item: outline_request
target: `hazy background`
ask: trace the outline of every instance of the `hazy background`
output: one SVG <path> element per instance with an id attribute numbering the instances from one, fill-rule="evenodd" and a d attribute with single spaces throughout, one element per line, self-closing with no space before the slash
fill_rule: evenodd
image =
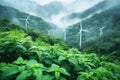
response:
<path id="1" fill-rule="evenodd" d="M 61 28 L 66 28 L 66 27 L 75 23 L 79 21 L 79 19 L 69 20 L 65 21 L 67 20 L 60 20 L 63 18 L 72 13 L 77 12 L 81 12 L 93 6 L 101 1 L 104 1 L 102 0 L 0 0 L 4 5 L 8 5 L 20 10 L 21 11 L 28 13 L 32 15 L 38 16 L 43 18 L 46 21 L 54 23 L 56 25 Z M 57 12 L 53 12 L 56 14 L 50 13 L 52 11 L 53 13 L 52 9 L 51 11 L 50 9 L 45 11 L 42 16 L 38 13 L 41 13 L 37 11 L 38 9 L 38 4 L 41 7 L 45 7 L 49 5 L 53 5 L 51 4 L 54 3 L 53 9 L 54 8 L 60 7 L 58 9 L 59 11 Z M 51 16 L 44 17 L 44 13 L 47 14 L 51 14 Z M 37 6 L 35 5 L 36 3 L 37 5 Z M 58 6 L 59 5 L 61 6 Z M 60 8 L 61 7 L 63 8 Z M 43 10 L 44 12 L 44 9 Z"/>
<path id="2" fill-rule="evenodd" d="M 56 15 L 54 15 L 51 17 L 44 19 L 51 22 L 55 24 L 59 27 L 63 28 L 67 28 L 66 27 L 78 22 L 80 20 L 78 19 L 77 18 L 73 20 L 69 20 L 65 21 L 61 20 L 62 18 L 72 13 L 77 12 L 81 12 L 93 6 L 101 1 L 104 1 L 102 0 L 31 0 L 38 3 L 41 5 L 45 5 L 51 3 L 55 1 L 61 2 L 62 3 L 64 7 L 62 11 Z"/>

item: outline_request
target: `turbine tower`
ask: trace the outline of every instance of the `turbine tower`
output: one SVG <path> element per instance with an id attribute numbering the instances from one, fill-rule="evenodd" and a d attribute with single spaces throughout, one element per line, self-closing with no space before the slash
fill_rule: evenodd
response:
<path id="1" fill-rule="evenodd" d="M 79 39 L 79 46 L 81 50 L 82 47 L 82 32 L 89 32 L 89 31 L 82 28 L 82 22 L 80 20 L 80 28 L 78 34 L 80 36 Z"/>
<path id="2" fill-rule="evenodd" d="M 63 30 L 63 39 L 65 42 L 67 38 L 66 37 L 66 33 L 67 35 L 66 30 L 67 32 L 66 27 L 67 27 L 64 20 L 63 19 L 63 23 L 62 23 L 64 27 Z"/>
<path id="3" fill-rule="evenodd" d="M 103 29 L 106 27 L 104 26 L 99 28 L 100 30 L 100 35 L 99 33 L 100 37 L 103 35 Z"/>
<path id="4" fill-rule="evenodd" d="M 29 16 L 25 17 L 27 18 L 22 18 L 20 19 L 25 21 L 25 25 L 26 29 L 26 31 L 29 24 L 29 23 L 28 19 L 31 17 Z"/>
<path id="5" fill-rule="evenodd" d="M 63 38 L 65 42 L 66 40 L 66 29 L 64 29 L 63 32 Z"/>
<path id="6" fill-rule="evenodd" d="M 52 30 L 47 29 L 49 30 L 47 30 L 48 35 L 51 35 Z"/>

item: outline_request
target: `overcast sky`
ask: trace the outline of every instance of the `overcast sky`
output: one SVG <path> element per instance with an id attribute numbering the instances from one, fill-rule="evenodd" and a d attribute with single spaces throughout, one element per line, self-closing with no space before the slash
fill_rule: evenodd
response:
<path id="1" fill-rule="evenodd" d="M 102 0 L 31 0 L 38 3 L 41 5 L 44 5 L 54 1 L 59 1 L 63 3 L 65 9 L 69 11 L 68 12 L 64 12 L 60 13 L 57 15 L 52 16 L 50 20 L 50 21 L 59 26 L 64 28 L 65 26 L 63 22 L 61 22 L 61 18 L 63 18 L 63 17 L 68 15 L 69 14 L 73 13 L 74 12 L 80 12 L 85 10 L 89 8 L 90 7 L 91 7 L 101 1 L 104 1 Z M 68 23 L 70 24 L 66 23 L 68 24 L 64 23 L 67 25 L 70 25 L 76 22 L 77 21 L 79 20 L 76 20 L 74 21 Z"/>
<path id="2" fill-rule="evenodd" d="M 80 12 L 85 10 L 89 8 L 90 7 L 94 6 L 96 4 L 101 1 L 105 1 L 103 0 L 31 0 L 41 5 L 44 5 L 50 3 L 54 1 L 58 1 L 63 3 L 65 9 L 69 10 L 73 12 Z"/>
<path id="3" fill-rule="evenodd" d="M 94 3 L 92 2 L 96 3 L 94 2 L 104 1 L 102 0 L 31 0 L 34 1 L 42 5 L 47 4 L 53 1 L 59 1 L 65 4 L 67 3 L 67 4 L 71 3 L 75 1 L 82 2 L 90 3 L 90 2 Z"/>
<path id="4" fill-rule="evenodd" d="M 47 4 L 53 1 L 59 1 L 65 3 L 70 3 L 76 0 L 31 0 L 34 1 L 42 5 Z"/>
<path id="5" fill-rule="evenodd" d="M 104 1 L 102 0 L 30 0 L 32 1 L 33 1 L 41 5 L 49 4 L 50 3 L 54 1 L 57 1 L 62 2 L 63 6 L 64 4 L 64 9 L 59 13 L 57 15 L 53 15 L 53 16 L 46 19 L 51 19 L 47 21 L 50 21 L 57 25 L 61 27 L 65 27 L 65 25 L 71 25 L 72 24 L 74 23 L 72 23 L 73 22 L 75 23 L 77 21 L 79 20 L 75 20 L 74 22 L 73 19 L 72 22 L 69 22 L 66 24 L 65 23 L 64 21 L 64 23 L 62 22 L 61 21 L 62 18 L 65 17 L 70 14 L 76 12 L 81 12 L 93 6 L 101 1 Z M 20 4 L 20 0 L 2 0 L 7 2 L 10 3 L 11 3 L 11 5 L 15 6 L 13 7 L 18 6 L 20 8 L 22 5 L 22 1 L 20 5 L 19 2 Z M 27 12 L 31 14 L 35 12 L 33 12 L 29 11 L 31 12 Z M 27 5 L 27 1 L 26 3 L 23 3 Z M 25 0 L 28 1 L 29 1 L 29 0 Z M 49 14 L 49 11 L 48 12 Z"/>

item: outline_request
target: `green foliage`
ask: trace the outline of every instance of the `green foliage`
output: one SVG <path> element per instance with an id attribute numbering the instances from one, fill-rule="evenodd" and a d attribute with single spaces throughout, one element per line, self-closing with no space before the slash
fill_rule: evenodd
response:
<path id="1" fill-rule="evenodd" d="M 17 75 L 16 80 L 23 80 L 27 78 L 27 77 L 34 76 L 36 77 L 36 80 L 41 80 L 43 68 L 43 65 L 39 63 L 35 60 L 31 60 L 27 61 L 28 60 L 23 60 L 22 56 L 21 58 L 20 56 L 18 59 L 11 64 L 11 66 L 10 66 L 6 64 L 5 66 L 7 66 L 6 70 L 5 68 L 4 70 L 4 66 L 2 66 L 2 65 L 1 63 L 2 68 L 1 66 L 1 70 L 3 70 L 2 77 L 0 78 L 4 80 L 5 79 L 12 78 L 9 76 Z"/>
<path id="2" fill-rule="evenodd" d="M 29 38 L 27 36 L 25 39 L 25 36 L 26 34 L 22 32 L 17 30 L 12 30 L 14 31 L 6 32 L 3 34 L 0 35 L 3 36 L 3 35 L 5 36 L 0 39 L 0 57 L 1 61 L 3 61 L 8 62 L 6 61 L 10 62 L 17 59 L 20 55 L 21 56 L 25 57 L 27 50 L 27 49 L 24 45 L 27 41 L 25 40 Z"/>
<path id="3" fill-rule="evenodd" d="M 43 32 L 36 30 L 29 29 L 27 33 L 28 35 L 32 37 L 32 40 L 37 42 L 37 45 L 46 45 L 47 42 L 49 44 L 52 45 L 58 44 L 65 49 L 68 49 L 69 48 L 65 42 L 61 39 L 57 38 L 54 38 L 54 37 L 43 33 Z"/>
<path id="4" fill-rule="evenodd" d="M 58 80 L 60 79 L 60 74 L 63 74 L 69 76 L 71 75 L 67 72 L 66 71 L 64 68 L 60 68 L 58 65 L 54 64 L 52 64 L 50 68 L 48 68 L 47 72 L 54 72 L 55 79 Z"/>
<path id="5" fill-rule="evenodd" d="M 3 31 L 9 31 L 15 29 L 17 29 L 24 30 L 24 29 L 14 24 L 10 24 L 12 23 L 7 19 L 5 18 L 1 19 L 0 17 L 0 30 Z"/>
<path id="6" fill-rule="evenodd" d="M 107 60 L 105 54 L 104 56 L 99 58 L 95 53 L 88 54 L 80 52 L 76 49 L 74 48 L 67 50 L 65 50 L 64 46 L 62 46 L 60 42 L 60 45 L 58 40 L 57 44 L 52 45 L 47 43 L 44 37 L 36 31 L 34 32 L 37 37 L 29 34 L 21 30 L 15 30 L 17 29 L 6 32 L 2 31 L 0 33 L 0 80 L 120 80 L 120 65 L 119 60 L 117 61 L 112 58 L 110 59 L 112 60 Z M 116 43 L 120 41 L 117 38 Z M 53 37 L 51 40 L 53 39 L 53 43 L 54 41 Z M 107 56 L 108 57 L 110 58 L 111 57 Z"/>

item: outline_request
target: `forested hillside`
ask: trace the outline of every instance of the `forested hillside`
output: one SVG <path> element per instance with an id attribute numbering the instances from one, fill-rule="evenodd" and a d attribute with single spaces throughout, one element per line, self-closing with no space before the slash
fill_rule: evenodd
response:
<path id="1" fill-rule="evenodd" d="M 80 12 L 76 12 L 75 14 L 75 12 L 71 14 L 66 16 L 64 19 L 75 19 L 76 18 L 83 19 L 87 17 L 90 17 L 97 13 L 99 13 L 103 11 L 108 9 L 117 5 L 119 5 L 120 1 L 118 0 L 111 1 L 109 0 L 104 0 L 95 5 L 90 8 L 87 9 L 87 10 Z"/>
<path id="2" fill-rule="evenodd" d="M 28 29 L 30 27 L 34 29 L 38 29 L 46 33 L 48 33 L 48 29 L 53 29 L 57 27 L 55 25 L 51 23 L 45 22 L 42 18 L 31 15 L 21 12 L 16 9 L 6 6 L 4 6 L 0 5 L 0 12 L 1 10 L 0 14 L 0 18 L 6 18 L 10 20 L 10 22 L 12 22 L 18 25 L 24 26 L 24 27 L 28 26 Z M 26 17 L 29 17 L 27 21 L 29 22 L 27 22 L 24 20 L 28 18 Z"/>
<path id="3" fill-rule="evenodd" d="M 83 32 L 82 38 L 83 36 L 82 43 L 82 48 L 80 49 L 79 46 L 79 35 L 76 35 L 79 33 L 80 27 L 80 23 L 74 24 L 76 25 L 70 26 L 67 30 L 67 40 L 66 40 L 69 45 L 79 48 L 79 49 L 84 51 L 90 52 L 94 52 L 104 54 L 109 54 L 107 53 L 113 54 L 118 56 L 119 55 L 120 57 L 120 49 L 119 51 L 120 43 L 120 34 L 119 36 L 120 32 L 120 6 L 117 6 L 112 8 L 97 14 L 96 14 L 92 17 L 88 19 L 82 21 L 83 29 L 85 29 L 89 31 L 87 32 Z M 101 33 L 100 28 L 103 28 Z"/>
<path id="4" fill-rule="evenodd" d="M 57 14 L 63 9 L 63 5 L 60 3 L 56 1 L 53 2 L 45 5 L 41 5 L 31 0 L 19 0 L 21 1 L 17 0 L 11 0 L 13 1 L 7 0 L 2 0 L 0 4 L 2 4 L 6 6 L 12 7 L 16 9 L 26 13 L 30 13 L 37 16 L 44 18 L 47 18 L 53 16 L 51 15 L 56 15 Z M 17 4 L 14 4 L 15 3 Z M 22 4 L 19 4 L 20 3 Z"/>
<path id="5" fill-rule="evenodd" d="M 103 2 L 100 2 L 92 7 L 82 12 L 79 12 L 73 13 L 65 17 L 64 19 L 73 19 L 78 18 L 82 19 L 87 17 L 90 16 L 90 15 L 95 13 L 106 9 L 107 7 L 107 3 L 105 1 L 101 1 Z"/>

